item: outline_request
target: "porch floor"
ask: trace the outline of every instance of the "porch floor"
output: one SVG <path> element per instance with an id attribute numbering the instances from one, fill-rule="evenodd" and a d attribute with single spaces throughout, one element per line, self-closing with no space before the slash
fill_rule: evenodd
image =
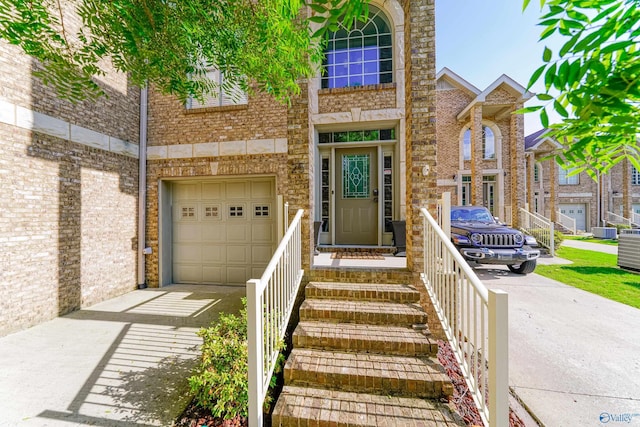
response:
<path id="1" fill-rule="evenodd" d="M 398 269 L 399 268 L 406 268 L 406 257 L 397 257 L 390 254 L 375 254 L 379 256 L 368 260 L 366 255 L 356 259 L 348 258 L 332 258 L 332 252 L 321 252 L 314 256 L 313 265 L 315 267 L 328 267 L 337 268 L 341 267 L 388 268 Z"/>

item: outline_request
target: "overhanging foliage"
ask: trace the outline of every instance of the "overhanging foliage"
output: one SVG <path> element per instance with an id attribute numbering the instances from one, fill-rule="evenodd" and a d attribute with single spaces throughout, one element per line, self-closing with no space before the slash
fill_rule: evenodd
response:
<path id="1" fill-rule="evenodd" d="M 216 84 L 205 79 L 205 67 L 220 69 L 225 75 L 225 85 L 230 88 L 237 85 L 247 90 L 254 86 L 282 101 L 299 92 L 298 79 L 311 76 L 322 55 L 321 42 L 327 30 L 335 29 L 338 21 L 344 18 L 348 23 L 367 12 L 366 0 L 108 0 L 0 0 L 0 37 L 21 48 L 42 63 L 44 68 L 36 74 L 45 82 L 55 87 L 61 97 L 73 101 L 96 98 L 104 93 L 93 78 L 104 73 L 101 64 L 108 59 L 117 70 L 127 73 L 134 84 L 143 85 L 147 81 L 165 93 L 174 94 L 183 101 L 192 95 L 200 99 L 215 89 Z M 83 22 L 79 30 L 70 30 L 65 7 L 74 9 Z M 307 6 L 313 11 L 313 16 L 306 16 Z M 319 28 L 313 33 L 311 26 Z"/>

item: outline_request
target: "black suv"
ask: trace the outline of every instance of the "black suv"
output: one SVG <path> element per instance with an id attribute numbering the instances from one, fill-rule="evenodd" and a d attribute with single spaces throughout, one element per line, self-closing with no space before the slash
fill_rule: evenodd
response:
<path id="1" fill-rule="evenodd" d="M 479 206 L 453 206 L 451 210 L 451 237 L 454 244 L 466 260 L 484 264 L 497 264 L 506 265 L 513 273 L 525 274 L 533 272 L 536 266 L 536 259 L 540 256 L 540 251 L 531 247 L 537 246 L 537 242 L 534 238 L 497 221 L 491 214 L 487 208 Z"/>

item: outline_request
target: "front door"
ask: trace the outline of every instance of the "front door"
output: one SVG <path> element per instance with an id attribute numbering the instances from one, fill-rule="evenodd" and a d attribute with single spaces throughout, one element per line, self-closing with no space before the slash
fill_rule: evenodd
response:
<path id="1" fill-rule="evenodd" d="M 378 245 L 378 174 L 377 147 L 336 149 L 336 231 L 335 235 L 337 244 L 362 245 Z"/>
<path id="2" fill-rule="evenodd" d="M 495 176 L 483 176 L 483 205 L 488 208 L 491 214 L 495 216 Z"/>

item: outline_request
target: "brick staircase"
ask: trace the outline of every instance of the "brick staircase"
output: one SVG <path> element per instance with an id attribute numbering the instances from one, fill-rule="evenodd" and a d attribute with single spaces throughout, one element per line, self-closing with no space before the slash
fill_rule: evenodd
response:
<path id="1" fill-rule="evenodd" d="M 300 309 L 300 321 L 293 335 L 293 349 L 285 365 L 284 374 L 285 385 L 276 404 L 272 417 L 272 426 L 443 426 L 464 425 L 441 400 L 451 395 L 454 388 L 437 360 L 437 343 L 425 334 L 426 314 L 419 305 L 419 294 L 412 286 L 397 284 L 311 283 L 306 286 L 306 298 Z"/>

